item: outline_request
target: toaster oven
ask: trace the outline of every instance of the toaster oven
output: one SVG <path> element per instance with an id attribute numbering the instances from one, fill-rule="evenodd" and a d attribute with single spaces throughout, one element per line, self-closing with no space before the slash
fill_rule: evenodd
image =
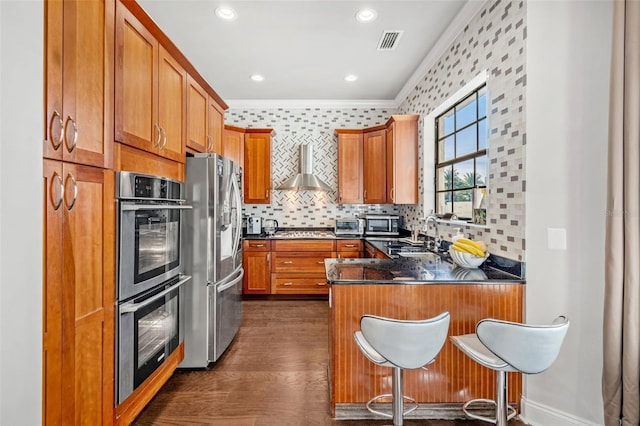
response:
<path id="1" fill-rule="evenodd" d="M 352 218 L 346 218 L 342 219 L 335 219 L 334 234 L 337 235 L 345 235 L 362 236 L 364 233 L 365 222 L 364 219 Z"/>

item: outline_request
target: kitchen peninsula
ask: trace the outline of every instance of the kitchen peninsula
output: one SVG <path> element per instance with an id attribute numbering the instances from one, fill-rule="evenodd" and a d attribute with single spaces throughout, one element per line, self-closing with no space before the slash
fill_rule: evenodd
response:
<path id="1" fill-rule="evenodd" d="M 375 365 L 365 358 L 354 343 L 353 334 L 360 328 L 359 321 L 362 315 L 369 314 L 402 319 L 424 319 L 448 310 L 451 316 L 449 335 L 459 335 L 474 332 L 476 323 L 481 319 L 490 317 L 519 322 L 523 320 L 524 281 L 520 278 L 490 267 L 475 269 L 462 269 L 442 260 L 435 254 L 419 257 L 402 259 L 325 259 L 327 280 L 330 285 L 330 373 L 331 413 L 334 418 L 372 418 L 364 404 L 375 395 L 391 392 L 391 379 L 392 369 Z M 447 340 L 436 360 L 427 369 L 407 370 L 404 377 L 404 392 L 419 402 L 419 408 L 411 416 L 422 418 L 451 418 L 462 417 L 461 405 L 470 399 L 495 397 L 493 372 L 480 366 L 461 353 Z M 519 404 L 522 385 L 521 374 L 509 373 L 508 401 L 513 404 Z"/>

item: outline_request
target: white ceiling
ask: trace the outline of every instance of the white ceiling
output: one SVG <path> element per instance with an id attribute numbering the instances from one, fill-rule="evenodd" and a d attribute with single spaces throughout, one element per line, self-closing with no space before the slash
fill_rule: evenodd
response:
<path id="1" fill-rule="evenodd" d="M 323 0 L 281 1 L 263 0 L 138 0 L 141 5 L 186 56 L 222 98 L 232 106 L 234 101 L 259 100 L 299 100 L 381 102 L 394 102 L 407 87 L 412 88 L 425 63 L 442 42 L 438 43 L 441 38 L 453 38 L 466 23 L 464 15 L 483 2 L 476 0 L 351 1 Z M 376 47 L 384 30 L 404 31 L 394 51 L 378 51 Z M 364 6 L 374 8 L 378 12 L 377 20 L 366 24 L 356 21 L 355 13 Z M 231 6 L 238 14 L 236 21 L 226 22 L 216 17 L 214 11 L 220 5 Z M 253 73 L 263 74 L 265 81 L 258 83 L 249 80 Z M 357 74 L 358 81 L 348 83 L 343 79 L 348 74 Z"/>

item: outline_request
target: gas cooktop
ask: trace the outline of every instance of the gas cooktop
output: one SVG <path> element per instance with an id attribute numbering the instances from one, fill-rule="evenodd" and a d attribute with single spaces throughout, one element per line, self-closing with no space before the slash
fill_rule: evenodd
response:
<path id="1" fill-rule="evenodd" d="M 328 239 L 335 238 L 335 234 L 330 231 L 308 230 L 285 230 L 281 231 L 277 231 L 273 236 L 273 238 L 294 239 Z"/>

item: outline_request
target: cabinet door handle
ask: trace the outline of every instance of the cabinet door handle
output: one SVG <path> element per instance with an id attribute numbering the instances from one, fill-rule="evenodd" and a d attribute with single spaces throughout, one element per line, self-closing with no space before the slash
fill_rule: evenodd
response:
<path id="1" fill-rule="evenodd" d="M 74 206 L 77 199 L 78 192 L 78 188 L 77 183 L 75 179 L 72 174 L 69 173 L 65 182 L 64 186 L 66 187 L 67 181 L 71 180 L 74 186 L 73 194 L 73 198 L 71 202 L 72 203 L 67 202 L 67 198 L 66 197 L 67 191 L 64 191 L 64 200 L 68 210 L 70 211 Z"/>
<path id="2" fill-rule="evenodd" d="M 319 282 L 315 284 L 318 286 L 325 286 L 327 285 L 326 282 Z"/>
<path id="3" fill-rule="evenodd" d="M 285 286 L 291 286 L 294 284 L 291 282 L 286 282 L 281 285 Z"/>
<path id="4" fill-rule="evenodd" d="M 354 248 L 357 246 L 354 244 L 345 244 L 344 247 Z"/>
<path id="5" fill-rule="evenodd" d="M 62 144 L 64 140 L 64 122 L 62 116 L 57 112 L 59 111 L 54 110 L 50 120 L 49 127 L 49 137 L 53 147 L 56 151 Z M 53 132 L 53 125 L 56 119 L 60 128 L 60 132 L 59 136 L 56 141 L 52 138 Z"/>
<path id="6" fill-rule="evenodd" d="M 367 199 L 367 192 L 368 191 L 364 190 L 364 194 L 363 197 L 366 202 Z"/>
<path id="7" fill-rule="evenodd" d="M 213 146 L 213 143 L 212 138 L 209 134 L 207 137 L 207 151 L 211 151 Z"/>
<path id="8" fill-rule="evenodd" d="M 317 264 L 324 264 L 324 261 L 317 261 Z"/>
<path id="9" fill-rule="evenodd" d="M 252 244 L 248 245 L 251 247 L 255 247 L 255 248 L 259 247 L 263 247 L 266 245 L 262 244 Z"/>
<path id="10" fill-rule="evenodd" d="M 339 192 L 339 196 L 338 199 L 339 197 L 339 202 L 342 202 L 342 197 L 343 199 L 342 192 Z"/>
<path id="11" fill-rule="evenodd" d="M 160 150 L 164 150 L 165 147 L 167 143 L 167 137 L 165 129 L 162 127 L 160 127 L 160 130 L 162 134 L 162 139 L 163 141 L 161 147 L 160 145 Z"/>
<path id="12" fill-rule="evenodd" d="M 266 190 L 265 193 L 265 198 L 268 198 L 269 196 L 269 190 Z"/>
<path id="13" fill-rule="evenodd" d="M 55 171 L 51 179 L 50 188 L 50 197 L 54 210 L 58 210 L 62 203 L 64 196 L 64 186 L 62 177 Z M 59 187 L 60 188 L 58 200 L 54 201 L 53 197 L 54 193 L 53 189 L 54 181 L 58 181 Z"/>
<path id="14" fill-rule="evenodd" d="M 269 253 L 271 252 L 267 253 L 267 255 L 266 259 L 267 263 L 271 263 L 270 262 L 271 253 Z"/>
<path id="15" fill-rule="evenodd" d="M 282 261 L 283 264 L 292 264 L 295 262 L 291 261 Z"/>
<path id="16" fill-rule="evenodd" d="M 392 188 L 390 192 L 390 197 L 393 202 L 395 202 L 395 188 Z"/>
<path id="17" fill-rule="evenodd" d="M 64 140 L 65 140 L 68 152 L 71 153 L 75 148 L 77 144 L 78 134 L 78 130 L 75 121 L 71 116 L 68 116 L 64 127 Z M 70 123 L 71 123 L 73 127 L 74 135 L 72 141 L 73 141 L 72 145 L 69 145 L 68 140 L 68 133 L 66 130 L 69 124 Z"/>
<path id="18" fill-rule="evenodd" d="M 161 130 L 160 126 L 156 123 L 154 123 L 154 129 L 155 129 L 157 133 L 157 137 L 156 142 L 152 145 L 157 148 L 160 144 L 161 140 Z"/>

